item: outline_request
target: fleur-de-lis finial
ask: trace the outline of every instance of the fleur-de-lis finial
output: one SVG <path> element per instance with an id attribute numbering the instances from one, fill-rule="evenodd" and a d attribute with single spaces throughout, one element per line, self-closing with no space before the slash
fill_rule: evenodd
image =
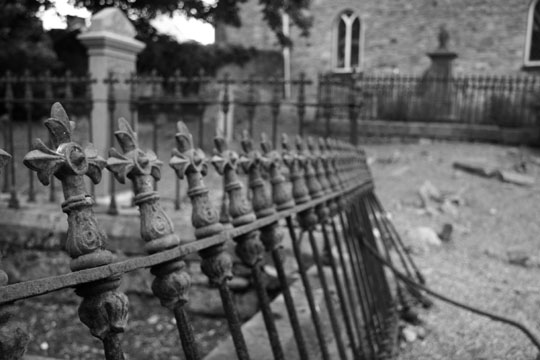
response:
<path id="1" fill-rule="evenodd" d="M 256 215 L 259 218 L 271 215 L 275 212 L 271 199 L 264 182 L 261 171 L 264 170 L 262 154 L 254 148 L 253 143 L 247 131 L 243 131 L 242 145 L 244 152 L 241 156 L 240 159 L 243 170 L 249 174 L 249 186 L 252 191 L 252 205 Z"/>
<path id="2" fill-rule="evenodd" d="M 292 190 L 294 201 L 298 204 L 304 203 L 310 200 L 308 189 L 304 177 L 304 168 L 306 161 L 305 157 L 300 151 L 294 152 L 292 149 L 287 134 L 282 134 L 282 150 L 283 148 L 282 158 L 285 165 L 289 168 L 290 176 L 290 180 L 292 183 Z M 299 143 L 300 137 L 297 137 L 297 149 Z"/>
<path id="3" fill-rule="evenodd" d="M 243 191 L 242 185 L 238 178 L 238 171 L 243 170 L 242 164 L 243 162 L 235 151 L 229 149 L 227 142 L 222 136 L 217 136 L 213 139 L 215 144 L 214 155 L 211 161 L 217 172 L 223 176 L 224 184 L 224 189 L 227 193 L 229 198 L 228 214 L 232 219 L 233 226 L 238 226 L 255 220 L 255 215 L 252 211 L 252 207 L 248 202 Z"/>
<path id="4" fill-rule="evenodd" d="M 183 122 L 177 122 L 177 128 L 176 141 L 177 147 L 173 151 L 173 155 L 170 161 L 170 165 L 175 171 L 178 177 L 182 179 L 185 176 L 191 173 L 198 173 L 202 176 L 206 176 L 208 165 L 205 156 L 201 149 L 194 148 L 192 135 Z"/>
<path id="5" fill-rule="evenodd" d="M 265 133 L 261 133 L 261 146 L 263 153 L 261 158 L 263 167 L 270 173 L 270 181 L 272 185 L 272 198 L 277 210 L 281 211 L 289 208 L 294 207 L 294 201 L 292 196 L 290 184 L 286 183 L 286 179 L 282 172 L 283 165 L 284 161 L 281 155 L 278 151 L 274 150 L 272 144 Z"/>
<path id="6" fill-rule="evenodd" d="M 229 149 L 226 139 L 223 136 L 219 135 L 214 138 L 214 155 L 211 160 L 212 164 L 215 168 L 218 173 L 222 175 L 226 173 L 228 169 L 236 172 L 239 167 L 241 163 L 240 159 L 237 153 Z M 240 167 L 241 171 L 243 169 Z"/>
<path id="7" fill-rule="evenodd" d="M 51 118 L 45 121 L 45 125 L 49 131 L 54 148 L 50 148 L 39 139 L 34 142 L 34 146 L 35 150 L 29 152 L 24 158 L 23 163 L 31 169 L 37 172 L 38 179 L 45 185 L 49 185 L 50 179 L 53 175 L 59 178 L 68 174 L 81 175 L 86 175 L 96 184 L 100 182 L 103 168 L 105 167 L 106 163 L 104 159 L 98 156 L 97 152 L 91 145 L 85 149 L 73 142 L 71 137 L 74 126 L 74 123 L 70 121 L 65 111 L 60 103 L 56 103 L 52 106 L 51 113 Z"/>
<path id="8" fill-rule="evenodd" d="M 330 189 L 329 181 L 328 181 L 326 173 L 325 168 L 326 157 L 321 146 L 324 144 L 324 139 L 321 138 L 316 140 L 312 137 L 308 137 L 307 141 L 307 145 L 311 155 L 312 166 L 313 166 L 315 173 L 320 185 L 322 192 L 327 192 L 332 189 Z"/>
<path id="9" fill-rule="evenodd" d="M 98 157 L 96 149 L 90 148 L 84 149 L 72 140 L 73 126 L 63 108 L 58 102 L 52 106 L 51 118 L 44 122 L 49 131 L 54 148 L 49 148 L 40 139 L 35 142 L 35 150 L 29 152 L 24 159 L 24 164 L 37 173 L 40 181 L 47 186 L 52 175 L 56 176 L 62 183 L 65 199 L 61 208 L 68 216 L 68 228 L 65 249 L 72 259 L 70 265 L 72 271 L 76 271 L 111 264 L 116 258 L 106 247 L 106 235 L 99 226 L 93 210 L 94 200 L 87 192 L 83 178 L 85 174 L 95 183 L 100 182 L 102 169 L 107 165 L 104 159 Z M 103 341 L 106 358 L 123 358 L 120 342 L 119 333 L 123 332 L 127 322 L 127 311 L 128 301 L 125 295 L 117 291 L 120 280 L 120 276 L 111 276 L 97 283 L 94 282 L 78 285 L 75 292 L 84 299 L 79 308 L 79 316 L 82 322 L 89 327 L 92 334 Z"/>
<path id="10" fill-rule="evenodd" d="M 159 180 L 161 176 L 161 167 L 163 163 L 159 160 L 154 152 L 150 150 L 144 152 L 139 148 L 137 136 L 126 119 L 120 118 L 118 121 L 119 130 L 114 133 L 121 147 L 124 154 L 122 154 L 114 148 L 109 149 L 109 158 L 107 161 L 107 167 L 114 175 L 119 182 L 123 184 L 128 176 L 145 175 L 151 175 L 154 179 Z"/>
<path id="11" fill-rule="evenodd" d="M 298 153 L 302 155 L 304 160 L 302 163 L 307 186 L 310 197 L 315 198 L 321 197 L 323 195 L 321 185 L 316 177 L 315 167 L 316 165 L 315 157 L 313 156 L 307 148 L 306 144 L 300 136 L 296 136 L 296 145 Z"/>

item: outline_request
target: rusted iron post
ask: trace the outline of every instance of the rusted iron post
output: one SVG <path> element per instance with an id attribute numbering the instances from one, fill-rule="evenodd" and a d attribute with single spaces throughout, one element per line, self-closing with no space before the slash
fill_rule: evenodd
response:
<path id="1" fill-rule="evenodd" d="M 9 152 L 15 157 L 15 141 L 13 111 L 14 103 L 13 84 L 16 80 L 13 76 L 10 71 L 7 71 L 4 78 L 5 86 L 5 96 L 4 100 L 6 109 L 8 125 L 9 141 Z M 11 161 L 9 170 L 10 178 L 10 198 L 8 204 L 8 208 L 18 209 L 20 205 L 18 198 L 16 186 L 16 172 L 15 161 Z"/>
<path id="2" fill-rule="evenodd" d="M 195 228 L 195 238 L 202 239 L 223 232 L 223 226 L 219 221 L 218 212 L 211 205 L 207 188 L 203 181 L 203 177 L 206 176 L 208 168 L 206 156 L 202 150 L 194 148 L 192 137 L 184 123 L 178 121 L 178 133 L 176 134 L 177 148 L 173 150 L 173 155 L 170 161 L 170 165 L 175 171 L 178 177 L 182 179 L 186 176 L 188 184 L 188 189 L 187 193 L 190 198 L 193 207 L 192 214 L 192 223 Z M 242 360 L 248 360 L 249 356 L 246 344 L 242 334 L 240 320 L 227 282 L 232 278 L 232 257 L 225 251 L 224 244 L 220 244 L 204 249 L 199 252 L 202 258 L 201 267 L 202 272 L 208 277 L 211 283 L 219 289 L 223 305 L 238 358 Z"/>
<path id="3" fill-rule="evenodd" d="M 251 223 L 256 220 L 256 216 L 247 198 L 237 173 L 245 169 L 249 174 L 250 187 L 253 191 L 253 200 L 256 208 L 261 212 L 263 208 L 267 208 L 267 198 L 264 193 L 264 185 L 260 173 L 260 154 L 254 151 L 251 143 L 245 136 L 243 142 L 244 151 L 250 152 L 249 156 L 239 157 L 237 153 L 229 149 L 225 138 L 218 137 L 214 138 L 215 146 L 214 155 L 212 159 L 212 163 L 219 174 L 223 176 L 225 189 L 229 198 L 229 207 L 228 212 L 231 218 L 232 225 L 236 227 Z M 279 337 L 270 306 L 270 302 L 262 278 L 262 263 L 264 252 L 264 248 L 259 238 L 259 232 L 253 231 L 240 236 L 233 238 L 236 244 L 235 250 L 242 262 L 251 269 L 253 281 L 260 304 L 260 308 L 262 313 L 274 358 L 278 360 L 285 359 Z"/>
<path id="4" fill-rule="evenodd" d="M 223 116 L 222 131 L 222 135 L 227 139 L 231 134 L 228 133 L 228 116 L 231 104 L 229 90 L 230 92 L 230 82 L 231 82 L 229 73 L 225 73 L 223 78 L 220 82 L 222 83 L 223 87 L 223 95 L 221 101 L 221 109 Z M 229 206 L 229 200 L 228 193 L 223 186 L 223 191 L 220 212 L 220 222 L 223 224 L 229 224 L 231 219 L 228 212 Z M 225 183 L 222 185 L 225 186 Z"/>
<path id="5" fill-rule="evenodd" d="M 159 97 L 158 91 L 161 89 L 158 87 L 162 86 L 163 78 L 157 75 L 157 69 L 152 69 L 149 79 L 151 86 L 151 97 L 150 108 L 152 119 L 153 124 L 152 137 L 152 149 L 156 155 L 159 153 L 159 147 L 158 136 L 160 125 L 158 117 L 159 107 Z M 156 180 L 153 183 L 153 188 L 156 192 L 158 190 L 158 186 Z"/>
<path id="6" fill-rule="evenodd" d="M 33 128 L 32 120 L 33 122 L 33 93 L 32 86 L 35 81 L 35 79 L 31 77 L 30 73 L 28 69 L 26 69 L 22 78 L 21 79 L 24 84 L 24 104 L 26 115 L 27 133 L 27 137 L 28 151 L 30 151 L 32 147 L 33 135 L 32 126 Z M 33 171 L 29 169 L 28 179 L 29 183 L 28 196 L 28 202 L 35 202 L 34 175 Z"/>
<path id="7" fill-rule="evenodd" d="M 257 105 L 257 91 L 255 87 L 256 84 L 260 84 L 260 82 L 255 79 L 253 74 L 250 74 L 246 82 L 248 89 L 248 99 L 245 104 L 246 104 L 246 110 L 248 121 L 248 128 L 249 136 L 252 137 L 255 135 L 253 133 L 254 129 L 255 114 Z"/>
<path id="8" fill-rule="evenodd" d="M 250 186 L 253 192 L 252 202 L 256 216 L 262 218 L 274 214 L 276 210 L 285 210 L 294 207 L 291 189 L 282 173 L 282 167 L 283 163 L 280 154 L 275 150 L 264 132 L 261 136 L 261 146 L 263 154 L 257 155 L 250 141 L 243 140 L 244 150 L 254 163 L 251 167 L 250 178 Z M 282 240 L 284 235 L 277 222 L 260 229 L 261 233 L 260 237 L 267 251 L 271 253 L 283 294 L 289 318 L 299 353 L 300 359 L 305 360 L 309 359 L 306 345 L 293 300 L 288 284 L 288 280 L 283 264 Z M 254 162 L 259 162 L 258 167 L 264 169 L 269 173 L 270 181 L 272 187 L 271 198 L 265 189 L 260 170 Z"/>
<path id="9" fill-rule="evenodd" d="M 4 180 L 2 189 L 2 193 L 8 193 L 10 189 L 10 178 L 9 173 L 8 171 L 4 171 Z M 3 130 L 4 129 L 9 129 L 9 119 L 6 117 L 0 117 L 0 124 Z M 9 131 L 3 131 L 3 140 L 4 146 L 8 146 L 9 144 L 10 134 L 9 136 Z M 11 155 L 9 155 L 9 158 L 11 158 Z M 5 167 L 5 162 L 4 165 Z"/>
<path id="10" fill-rule="evenodd" d="M 53 83 L 55 80 L 51 75 L 50 71 L 51 70 L 47 69 L 44 75 L 40 80 L 44 83 L 44 92 L 45 98 L 44 100 L 48 102 L 52 102 L 54 97 L 53 88 Z M 49 201 L 54 203 L 57 199 L 56 198 L 56 181 L 54 177 L 55 176 L 51 176 L 50 182 L 49 195 Z M 48 143 L 49 147 L 53 147 L 52 141 L 49 135 Z M 91 132 L 91 126 L 90 129 Z"/>
<path id="11" fill-rule="evenodd" d="M 138 120 L 139 100 L 138 95 L 139 97 L 139 86 L 140 80 L 136 73 L 133 71 L 130 75 L 129 79 L 126 79 L 126 83 L 128 83 L 130 87 L 129 102 L 129 106 L 131 126 L 136 134 L 138 131 Z"/>
<path id="12" fill-rule="evenodd" d="M 54 147 L 49 149 L 40 139 L 35 140 L 34 149 L 24 157 L 24 165 L 37 172 L 38 179 L 45 185 L 49 184 L 50 178 L 54 175 L 61 181 L 65 199 L 61 208 L 68 216 L 68 235 L 66 241 L 66 250 L 72 259 L 70 265 L 71 270 L 76 271 L 106 265 L 115 261 L 115 257 L 106 247 L 106 236 L 98 225 L 93 209 L 94 201 L 85 189 L 84 175 L 88 176 L 95 184 L 101 180 L 102 170 L 107 163 L 98 156 L 96 150 L 91 148 L 84 149 L 72 140 L 72 131 L 74 124 L 70 122 L 65 110 L 59 103 L 55 103 L 51 110 L 51 118 L 44 122 L 51 136 Z M 117 291 L 121 277 L 113 276 L 102 280 L 77 286 L 76 293 L 83 298 L 79 308 L 79 318 L 90 330 L 94 336 L 102 340 L 107 360 L 123 360 L 124 356 L 120 343 L 120 335 L 124 330 L 127 322 L 128 300 L 124 294 Z"/>
<path id="13" fill-rule="evenodd" d="M 116 104 L 115 89 L 114 84 L 118 83 L 118 79 L 114 77 L 113 73 L 109 71 L 108 77 L 104 79 L 104 83 L 107 84 L 107 106 L 109 121 L 108 120 L 109 128 L 109 137 L 108 142 L 109 148 L 113 146 L 114 142 L 114 124 Z M 117 215 L 118 213 L 117 205 L 116 200 L 116 187 L 114 173 L 110 173 L 109 190 L 110 201 L 109 206 L 107 212 L 110 215 Z"/>
<path id="14" fill-rule="evenodd" d="M 182 75 L 180 69 L 177 69 L 174 74 L 171 80 L 173 84 L 173 111 L 178 114 L 182 109 L 181 101 L 182 95 L 182 85 L 186 79 Z M 175 178 L 175 193 L 174 204 L 175 210 L 181 210 L 181 182 L 179 178 Z"/>
<path id="15" fill-rule="evenodd" d="M 293 250 L 298 266 L 299 271 L 304 288 L 317 338 L 321 349 L 321 355 L 324 360 L 330 360 L 330 356 L 327 343 L 325 339 L 324 332 L 319 314 L 318 307 L 315 301 L 311 284 L 307 275 L 307 268 L 302 257 L 300 243 L 303 232 L 297 237 L 291 216 L 286 219 L 288 229 L 292 244 Z M 282 158 L 284 163 L 288 168 L 290 173 L 289 177 L 292 184 L 292 194 L 296 204 L 302 204 L 308 202 L 310 199 L 308 190 L 304 176 L 304 163 L 307 161 L 303 155 L 293 151 L 286 134 L 282 134 Z"/>
<path id="16" fill-rule="evenodd" d="M 357 98 L 358 94 L 356 82 L 356 74 L 353 74 L 349 80 L 348 95 L 348 110 L 349 120 L 350 142 L 355 145 L 359 144 L 358 143 L 358 117 L 360 104 Z"/>
<path id="17" fill-rule="evenodd" d="M 308 237 L 312 250 L 313 256 L 317 270 L 327 308 L 329 314 L 329 318 L 336 342 L 339 355 L 342 360 L 346 359 L 346 353 L 345 346 L 342 339 L 337 316 L 333 303 L 323 266 L 323 260 L 318 246 L 315 239 L 314 232 L 318 223 L 326 221 L 329 213 L 328 209 L 324 203 L 315 207 L 315 209 L 311 208 L 298 214 L 298 222 L 303 231 L 308 233 Z M 316 163 L 313 155 L 306 147 L 302 138 L 297 135 L 296 140 L 297 152 L 302 155 L 305 160 L 302 164 L 304 176 L 309 195 L 313 199 L 321 198 L 324 194 L 323 189 L 316 175 L 315 167 Z"/>
<path id="18" fill-rule="evenodd" d="M 152 181 L 159 181 L 161 173 L 161 163 L 152 151 L 145 152 L 140 149 L 136 134 L 126 120 L 122 118 L 119 121 L 119 130 L 114 133 L 122 149 L 122 154 L 112 147 L 109 153 L 110 157 L 107 161 L 107 167 L 115 176 L 119 182 L 123 184 L 127 178 L 132 181 L 135 195 L 133 203 L 139 207 L 141 219 L 141 237 L 146 243 L 145 248 L 148 253 L 152 254 L 177 247 L 182 242 L 174 232 L 172 221 L 161 206 L 159 194 L 153 190 Z M 188 302 L 188 292 L 191 285 L 191 277 L 186 271 L 186 264 L 181 258 L 152 267 L 151 271 L 155 276 L 152 286 L 153 293 L 160 299 L 162 305 L 173 311 L 182 343 L 184 353 L 188 359 L 200 359 L 191 324 L 184 309 L 184 305 Z"/>
<path id="19" fill-rule="evenodd" d="M 0 360 L 21 360 L 26 350 L 27 343 L 29 342 L 29 336 L 25 325 L 15 320 L 14 317 L 18 310 L 11 304 L 0 306 Z M 0 174 L 4 167 L 11 158 L 9 154 L 2 149 L 0 149 Z M 4 286 L 8 284 L 8 276 L 6 272 L 2 270 L 0 260 L 0 287 Z"/>
<path id="20" fill-rule="evenodd" d="M 290 83 L 298 85 L 298 92 L 296 106 L 297 106 L 298 126 L 298 131 L 300 136 L 304 136 L 304 125 L 306 109 L 306 98 L 305 93 L 306 85 L 311 84 L 311 81 L 306 79 L 305 73 L 301 72 L 298 80 L 294 80 Z"/>
<path id="21" fill-rule="evenodd" d="M 342 283 L 339 272 L 337 263 L 332 252 L 332 245 L 330 241 L 330 236 L 327 227 L 331 222 L 331 216 L 335 215 L 337 208 L 336 202 L 332 199 L 326 203 L 316 207 L 316 210 L 324 241 L 322 258 L 323 262 L 331 267 L 333 277 L 340 305 L 346 332 L 353 352 L 356 358 L 364 357 L 359 346 L 358 348 L 352 324 L 351 319 L 354 314 L 354 309 L 350 309 L 345 294 L 346 290 Z M 311 159 L 315 173 L 315 176 L 321 186 L 321 190 L 325 195 L 332 192 L 330 180 L 327 176 L 326 167 L 327 158 L 324 149 L 325 144 L 324 139 L 320 138 L 316 140 L 311 137 L 307 139 L 307 146 L 311 154 Z M 334 237 L 334 243 L 339 241 Z"/>
<path id="22" fill-rule="evenodd" d="M 332 132 L 331 124 L 332 110 L 332 82 L 329 75 L 322 75 L 320 84 L 323 88 L 323 117 L 325 121 L 325 132 L 326 136 L 331 136 Z"/>
<path id="23" fill-rule="evenodd" d="M 273 86 L 271 103 L 270 103 L 272 119 L 272 140 L 273 146 L 277 146 L 278 136 L 278 123 L 282 97 L 283 81 L 281 81 L 275 76 L 270 82 Z"/>

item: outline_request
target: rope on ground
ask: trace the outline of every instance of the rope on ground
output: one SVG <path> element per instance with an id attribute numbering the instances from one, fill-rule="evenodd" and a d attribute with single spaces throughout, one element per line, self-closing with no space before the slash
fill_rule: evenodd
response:
<path id="1" fill-rule="evenodd" d="M 450 298 L 435 291 L 411 279 L 407 276 L 399 271 L 394 265 L 388 262 L 370 245 L 363 241 L 362 240 L 362 245 L 380 262 L 391 270 L 396 276 L 400 280 L 427 293 L 436 298 L 440 299 L 440 300 L 478 315 L 486 317 L 494 321 L 500 322 L 514 327 L 518 329 L 526 335 L 540 352 L 540 341 L 534 333 L 525 325 L 513 319 L 507 318 L 503 316 L 483 310 Z"/>

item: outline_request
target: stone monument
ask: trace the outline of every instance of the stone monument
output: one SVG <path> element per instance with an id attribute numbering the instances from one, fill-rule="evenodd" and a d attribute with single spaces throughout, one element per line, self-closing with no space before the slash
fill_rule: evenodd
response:
<path id="1" fill-rule="evenodd" d="M 145 44 L 135 39 L 136 31 L 133 25 L 120 9 L 111 7 L 104 9 L 93 15 L 89 29 L 77 37 L 87 47 L 89 58 L 89 72 L 96 81 L 92 86 L 92 96 L 93 106 L 91 115 L 92 123 L 92 141 L 101 156 L 106 156 L 108 149 L 112 146 L 111 142 L 113 138 L 111 131 L 116 125 L 111 126 L 109 113 L 107 105 L 108 85 L 105 81 L 111 73 L 118 82 L 114 84 L 116 103 L 113 120 L 123 117 L 129 118 L 129 85 L 124 82 L 135 71 L 136 55 L 145 48 Z M 110 185 L 111 177 L 104 176 L 101 183 L 96 186 L 96 196 L 106 195 Z"/>

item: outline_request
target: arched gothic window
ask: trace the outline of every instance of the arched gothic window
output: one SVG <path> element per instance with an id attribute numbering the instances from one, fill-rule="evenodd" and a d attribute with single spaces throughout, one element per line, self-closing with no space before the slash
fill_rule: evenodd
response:
<path id="1" fill-rule="evenodd" d="M 346 10 L 338 15 L 334 25 L 334 69 L 337 71 L 352 71 L 353 68 L 360 68 L 362 62 L 363 40 L 363 25 L 359 16 L 350 10 Z"/>
<path id="2" fill-rule="evenodd" d="M 528 18 L 528 22 L 525 46 L 524 59 L 524 66 L 540 66 L 540 4 L 539 0 L 533 0 L 530 4 Z"/>

